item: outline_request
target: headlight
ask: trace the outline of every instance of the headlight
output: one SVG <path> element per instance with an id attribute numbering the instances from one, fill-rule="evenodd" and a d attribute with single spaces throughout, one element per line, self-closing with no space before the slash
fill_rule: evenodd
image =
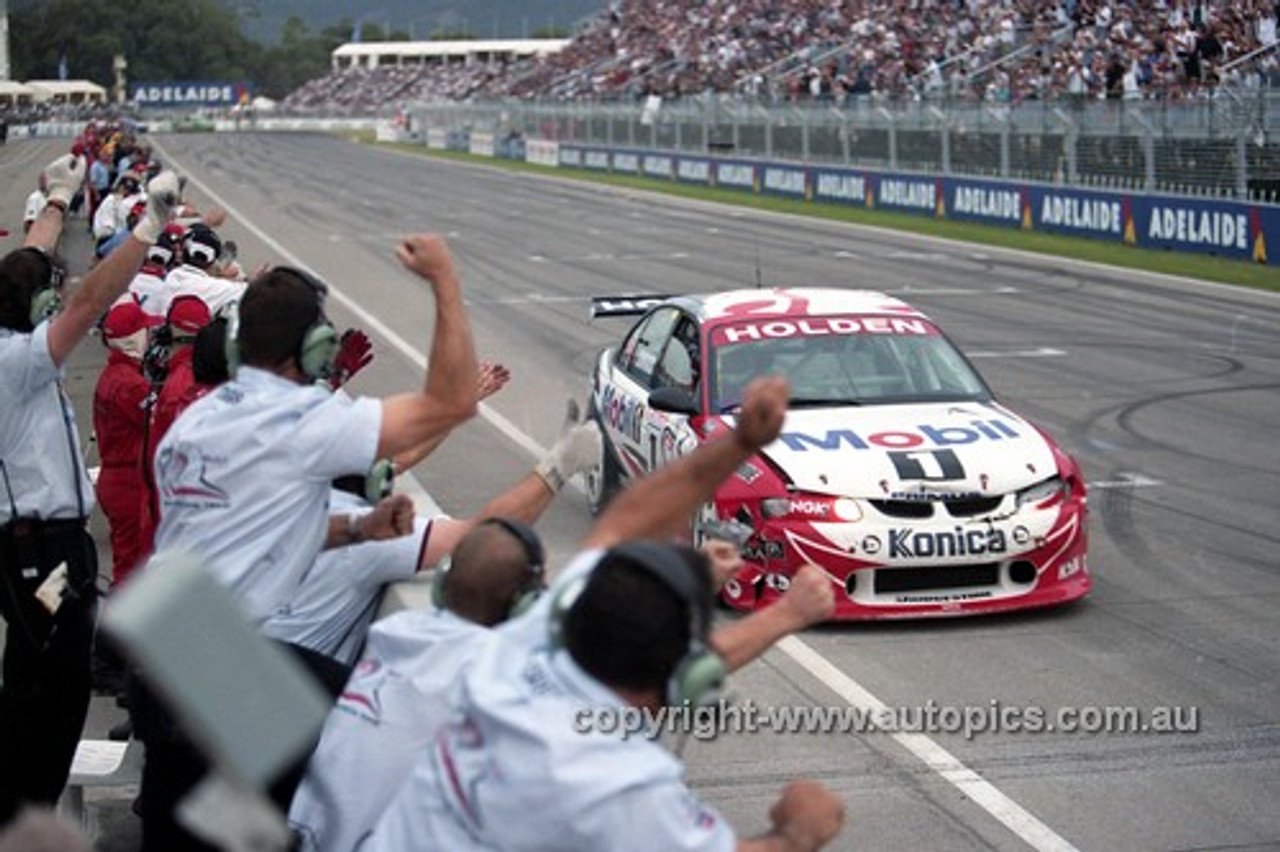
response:
<path id="1" fill-rule="evenodd" d="M 1038 504 L 1043 504 L 1053 500 L 1065 499 L 1069 492 L 1069 485 L 1057 475 L 1048 479 L 1017 492 L 1016 501 L 1019 508 L 1025 505 Z"/>
<path id="2" fill-rule="evenodd" d="M 762 516 L 767 519 L 779 519 L 834 522 L 832 521 L 855 522 L 862 519 L 862 511 L 859 503 L 851 498 L 812 494 L 795 494 L 785 497 L 767 498 L 761 501 L 760 507 Z"/>

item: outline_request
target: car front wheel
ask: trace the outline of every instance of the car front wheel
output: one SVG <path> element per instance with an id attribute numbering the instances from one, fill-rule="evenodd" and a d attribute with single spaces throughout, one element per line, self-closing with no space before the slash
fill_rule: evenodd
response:
<path id="1" fill-rule="evenodd" d="M 606 438 L 601 443 L 601 453 L 598 461 L 584 472 L 584 476 L 589 509 L 593 515 L 598 515 L 621 488 L 620 469 Z M 593 417 L 599 421 L 593 404 L 588 416 Z M 605 434 L 603 424 L 600 423 L 602 434 Z"/>

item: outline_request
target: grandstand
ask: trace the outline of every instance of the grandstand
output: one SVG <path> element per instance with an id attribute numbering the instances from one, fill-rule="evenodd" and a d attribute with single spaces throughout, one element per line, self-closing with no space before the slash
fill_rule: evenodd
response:
<path id="1" fill-rule="evenodd" d="M 814 100 L 838 107 L 866 97 L 887 104 L 926 100 L 1008 103 L 1059 100 L 1180 100 L 1205 97 L 1224 86 L 1245 87 L 1280 83 L 1280 57 L 1276 56 L 1278 5 L 1268 0 L 1208 0 L 1191 4 L 1149 0 L 1062 0 L 1055 2 L 976 0 L 923 0 L 832 3 L 828 0 L 619 0 L 568 41 L 547 42 L 547 50 L 532 50 L 530 42 L 389 42 L 345 44 L 334 51 L 332 72 L 286 99 L 286 108 L 376 114 L 392 99 L 457 100 L 510 97 L 524 100 L 637 101 L 655 95 L 668 100 L 712 95 L 772 103 Z"/>

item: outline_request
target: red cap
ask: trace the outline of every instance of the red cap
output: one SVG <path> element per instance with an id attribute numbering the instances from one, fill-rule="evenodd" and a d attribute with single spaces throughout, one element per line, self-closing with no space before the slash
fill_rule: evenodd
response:
<path id="1" fill-rule="evenodd" d="M 102 331 L 104 338 L 109 339 L 131 336 L 141 330 L 157 326 L 163 322 L 162 318 L 145 313 L 137 302 L 130 300 L 115 305 L 108 312 L 102 323 Z"/>
<path id="2" fill-rule="evenodd" d="M 197 296 L 190 294 L 181 294 L 172 299 L 167 314 L 167 322 L 175 334 L 194 335 L 211 321 L 211 314 L 205 302 Z"/>

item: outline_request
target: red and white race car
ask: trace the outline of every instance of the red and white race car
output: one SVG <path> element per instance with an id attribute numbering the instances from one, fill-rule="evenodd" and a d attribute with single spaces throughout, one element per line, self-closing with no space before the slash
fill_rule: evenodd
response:
<path id="1" fill-rule="evenodd" d="M 693 522 L 694 540 L 728 528 L 739 532 L 745 567 L 726 584 L 721 596 L 730 607 L 752 610 L 777 598 L 801 564 L 816 563 L 838 588 L 836 619 L 867 619 L 981 613 L 1059 604 L 1088 593 L 1086 489 L 1079 466 L 1045 432 L 997 402 L 982 377 L 928 317 L 896 298 L 875 292 L 833 289 L 753 289 L 677 297 L 596 298 L 592 316 L 643 315 L 620 342 L 599 355 L 592 378 L 591 409 L 606 436 L 601 464 L 586 477 L 592 509 L 598 511 L 614 491 L 731 426 L 744 385 L 758 375 L 783 374 L 791 381 L 790 408 L 780 437 L 731 476 Z"/>

